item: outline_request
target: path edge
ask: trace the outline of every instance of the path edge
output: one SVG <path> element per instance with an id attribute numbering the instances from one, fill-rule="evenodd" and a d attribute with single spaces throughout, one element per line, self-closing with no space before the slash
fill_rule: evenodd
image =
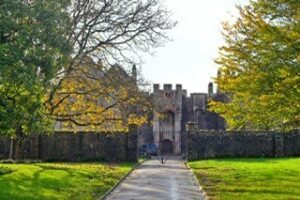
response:
<path id="1" fill-rule="evenodd" d="M 136 169 L 142 164 L 148 160 L 149 159 L 146 159 L 142 161 L 137 163 L 132 169 L 119 180 L 114 186 L 103 195 L 98 199 L 100 200 L 105 200 L 105 198 L 109 196 L 121 183 L 122 182 Z"/>
<path id="2" fill-rule="evenodd" d="M 210 200 L 209 196 L 207 194 L 204 190 L 200 183 L 199 182 L 192 169 L 192 168 L 189 167 L 187 162 L 184 162 L 185 165 L 188 170 L 192 173 L 193 177 L 196 182 L 198 186 L 200 191 L 202 194 L 204 198 L 204 200 Z"/>

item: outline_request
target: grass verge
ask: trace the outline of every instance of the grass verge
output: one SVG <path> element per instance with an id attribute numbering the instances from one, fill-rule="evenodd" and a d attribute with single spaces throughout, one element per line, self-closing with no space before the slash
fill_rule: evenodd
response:
<path id="1" fill-rule="evenodd" d="M 39 199 L 48 200 L 52 199 L 67 200 L 71 199 L 78 200 L 90 200 L 99 198 L 119 181 L 123 176 L 129 172 L 134 165 L 133 163 L 114 164 L 92 163 L 38 163 L 34 164 L 0 164 L 0 199 L 3 200 L 41 200 Z M 1 173 L 1 169 L 4 169 L 6 173 Z"/>
<path id="2" fill-rule="evenodd" d="M 229 159 L 223 158 L 225 159 L 214 159 L 189 162 L 188 165 L 193 171 L 204 190 L 211 199 L 220 200 L 232 200 L 236 199 L 241 200 L 257 200 L 255 199 L 264 200 L 289 200 L 300 199 L 300 158 L 247 158 L 243 159 L 239 158 Z"/>

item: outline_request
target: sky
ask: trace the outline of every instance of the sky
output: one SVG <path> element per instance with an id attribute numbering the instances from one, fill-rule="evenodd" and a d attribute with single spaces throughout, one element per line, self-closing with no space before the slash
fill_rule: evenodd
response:
<path id="1" fill-rule="evenodd" d="M 141 67 L 141 72 L 145 79 L 153 83 L 158 83 L 162 86 L 163 83 L 171 83 L 175 88 L 175 84 L 182 84 L 183 88 L 188 90 L 188 93 L 199 92 L 207 92 L 207 85 L 217 73 L 218 66 L 214 63 L 214 59 L 218 57 L 218 48 L 224 43 L 221 33 L 222 27 L 221 23 L 225 20 L 233 20 L 238 13 L 235 5 L 247 5 L 250 0 L 165 0 L 166 7 L 173 13 L 173 17 L 179 24 L 167 33 L 173 41 L 169 42 L 163 47 L 156 49 L 154 56 L 149 55 L 143 56 L 144 63 Z"/>

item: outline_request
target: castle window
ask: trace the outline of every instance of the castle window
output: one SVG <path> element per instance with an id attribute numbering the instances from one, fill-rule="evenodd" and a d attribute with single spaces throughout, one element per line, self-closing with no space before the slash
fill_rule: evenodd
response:
<path id="1" fill-rule="evenodd" d="M 171 95 L 171 93 L 169 92 L 165 92 L 165 96 L 168 97 L 172 96 Z"/>

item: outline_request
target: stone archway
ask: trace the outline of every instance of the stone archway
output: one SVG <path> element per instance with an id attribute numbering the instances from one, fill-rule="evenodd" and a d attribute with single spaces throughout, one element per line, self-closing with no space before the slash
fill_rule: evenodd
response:
<path id="1" fill-rule="evenodd" d="M 161 144 L 161 154 L 164 155 L 169 155 L 173 154 L 173 145 L 171 141 L 167 139 L 166 139 L 162 141 Z"/>

